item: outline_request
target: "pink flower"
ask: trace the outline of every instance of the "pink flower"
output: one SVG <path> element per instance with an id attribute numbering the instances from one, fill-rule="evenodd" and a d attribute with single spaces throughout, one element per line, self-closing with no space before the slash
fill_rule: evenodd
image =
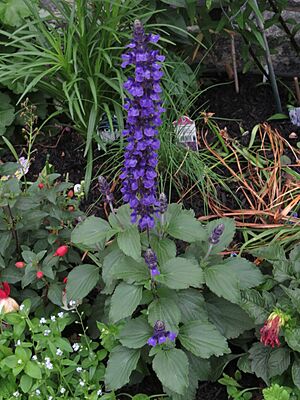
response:
<path id="1" fill-rule="evenodd" d="M 18 304 L 13 298 L 9 297 L 10 293 L 10 287 L 8 283 L 9 282 L 2 282 L 0 285 L 1 285 L 0 292 L 0 312 L 6 313 L 16 311 L 20 308 Z"/>
<path id="2" fill-rule="evenodd" d="M 16 268 L 20 268 L 18 269 L 24 268 L 26 264 L 24 263 L 26 262 L 20 261 L 19 261 L 15 263 Z"/>
<path id="3" fill-rule="evenodd" d="M 69 249 L 68 250 L 68 246 L 64 245 L 63 245 L 59 247 L 54 254 L 54 256 L 62 257 L 67 254 Z"/>
<path id="4" fill-rule="evenodd" d="M 43 278 L 44 274 L 42 271 L 37 271 L 36 274 L 37 279 L 39 279 Z"/>
<path id="5" fill-rule="evenodd" d="M 264 344 L 266 346 L 270 346 L 273 348 L 276 344 L 279 348 L 280 345 L 279 336 L 280 327 L 281 328 L 289 318 L 289 316 L 284 315 L 281 311 L 277 310 L 270 314 L 264 325 L 260 330 L 260 336 L 261 334 L 260 342 Z"/>

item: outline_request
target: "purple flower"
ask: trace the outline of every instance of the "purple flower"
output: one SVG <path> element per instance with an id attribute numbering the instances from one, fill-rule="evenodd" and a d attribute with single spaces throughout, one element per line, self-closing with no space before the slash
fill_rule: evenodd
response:
<path id="1" fill-rule="evenodd" d="M 158 270 L 157 259 L 156 255 L 151 248 L 149 248 L 145 251 L 144 258 L 146 263 L 150 271 L 152 277 L 160 274 L 160 271 Z"/>
<path id="2" fill-rule="evenodd" d="M 150 337 L 147 342 L 149 345 L 153 347 L 159 344 L 165 343 L 167 339 L 172 340 L 170 341 L 175 341 L 177 334 L 173 332 L 167 331 L 166 331 L 164 322 L 157 320 L 154 326 L 154 332 L 153 336 Z"/>
<path id="3" fill-rule="evenodd" d="M 161 193 L 159 197 L 159 212 L 160 214 L 164 214 L 167 210 L 168 206 L 168 201 L 166 195 L 163 193 Z"/>
<path id="4" fill-rule="evenodd" d="M 109 203 L 112 203 L 114 199 L 114 197 L 110 190 L 109 184 L 103 176 L 99 176 L 98 179 L 99 188 L 101 193 L 105 198 L 105 201 Z"/>
<path id="5" fill-rule="evenodd" d="M 121 191 L 125 202 L 129 203 L 132 210 L 131 220 L 134 224 L 137 220 L 141 230 L 154 228 L 154 212 L 160 204 L 156 196 L 157 182 L 157 176 L 156 169 L 158 161 L 157 151 L 160 145 L 158 138 L 158 128 L 162 123 L 160 116 L 163 111 L 160 94 L 162 90 L 159 82 L 163 74 L 160 63 L 165 58 L 156 50 L 150 48 L 150 43 L 156 43 L 159 39 L 159 35 L 146 34 L 140 21 L 136 20 L 134 24 L 133 40 L 127 47 L 127 51 L 122 57 L 122 67 L 124 68 L 129 65 L 134 65 L 135 69 L 132 77 L 128 78 L 124 85 L 130 96 L 123 107 L 127 110 L 126 128 L 123 133 L 127 140 L 124 165 L 120 176 L 123 182 Z"/>
<path id="6" fill-rule="evenodd" d="M 214 245 L 218 244 L 223 233 L 225 228 L 225 226 L 222 222 L 221 224 L 218 224 L 213 230 L 209 238 L 209 242 L 213 245 Z"/>

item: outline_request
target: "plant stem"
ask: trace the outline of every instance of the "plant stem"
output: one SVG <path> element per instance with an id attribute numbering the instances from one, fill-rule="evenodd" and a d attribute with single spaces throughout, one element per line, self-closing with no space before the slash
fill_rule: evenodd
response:
<path id="1" fill-rule="evenodd" d="M 11 207 L 10 209 L 9 203 L 6 208 L 7 208 L 10 219 L 10 220 L 12 227 L 12 234 L 15 240 L 16 244 L 16 250 L 19 255 L 20 249 L 19 241 L 18 234 L 18 233 L 15 226 L 15 220 L 12 214 Z"/>
<path id="2" fill-rule="evenodd" d="M 282 113 L 282 108 L 275 74 L 272 61 L 269 47 L 266 35 L 264 28 L 264 25 L 262 21 L 255 11 L 255 15 L 257 23 L 258 28 L 263 38 L 265 49 L 264 48 L 265 54 L 265 56 L 268 67 L 270 83 L 272 87 L 274 98 L 275 96 L 276 108 L 278 113 Z M 257 9 L 259 10 L 257 0 L 253 0 L 253 2 Z"/>
<path id="3" fill-rule="evenodd" d="M 238 95 L 239 92 L 239 83 L 237 69 L 236 53 L 235 46 L 235 41 L 234 34 L 231 34 L 231 51 L 233 67 L 234 77 L 235 86 L 235 90 Z"/>

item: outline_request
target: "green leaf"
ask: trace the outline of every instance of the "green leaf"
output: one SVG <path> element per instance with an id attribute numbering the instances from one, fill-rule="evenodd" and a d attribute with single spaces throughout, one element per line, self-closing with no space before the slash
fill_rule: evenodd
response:
<path id="1" fill-rule="evenodd" d="M 279 376 L 289 367 L 290 361 L 290 350 L 286 348 L 280 348 L 274 349 L 267 347 L 260 343 L 255 343 L 249 351 L 252 371 L 259 377 L 261 377 L 268 385 L 270 378 L 275 376 Z"/>
<path id="2" fill-rule="evenodd" d="M 141 258 L 141 246 L 140 237 L 137 226 L 132 226 L 123 231 L 118 233 L 117 238 L 117 242 L 119 247 L 126 255 L 138 260 Z"/>
<path id="3" fill-rule="evenodd" d="M 189 367 L 188 359 L 185 353 L 181 350 L 174 348 L 167 350 L 160 350 L 155 356 L 153 362 L 153 368 L 158 377 L 162 383 L 162 384 L 171 389 L 176 393 L 183 394 L 189 383 L 188 373 Z"/>
<path id="4" fill-rule="evenodd" d="M 171 259 L 164 264 L 160 266 L 160 270 L 161 274 L 157 276 L 157 280 L 172 289 L 184 289 L 190 286 L 195 287 L 200 287 L 203 282 L 203 272 L 198 263 L 181 257 L 177 257 L 172 259 Z"/>
<path id="5" fill-rule="evenodd" d="M 178 332 L 178 325 L 181 319 L 181 313 L 176 303 L 173 299 L 169 299 L 165 297 L 166 298 L 160 298 L 156 299 L 149 305 L 148 310 L 148 319 L 151 326 L 154 326 L 157 320 L 163 321 L 166 325 L 167 330 Z"/>
<path id="6" fill-rule="evenodd" d="M 150 246 L 155 253 L 157 257 L 158 261 L 158 264 L 161 265 L 167 262 L 168 260 L 176 257 L 176 247 L 175 243 L 171 240 L 166 238 L 161 239 L 155 236 L 156 237 L 152 237 L 150 242 Z"/>
<path id="7" fill-rule="evenodd" d="M 124 228 L 129 228 L 132 226 L 131 219 L 131 212 L 132 212 L 129 205 L 125 204 L 118 208 L 116 212 L 116 215 L 112 213 L 110 213 L 109 218 L 109 222 L 113 228 L 117 229 L 121 229 L 120 223 Z"/>
<path id="8" fill-rule="evenodd" d="M 109 360 L 107 365 L 105 377 L 105 384 L 108 390 L 116 390 L 120 388 L 129 382 L 130 376 L 132 372 L 136 368 L 138 361 L 140 357 L 140 350 L 129 349 L 122 346 L 118 346 L 113 348 L 110 354 Z"/>
<path id="9" fill-rule="evenodd" d="M 229 353 L 230 351 L 228 347 L 226 339 L 220 333 L 213 324 L 207 321 L 202 320 L 187 322 L 180 330 L 179 339 L 182 345 L 189 351 L 195 355 L 205 359 L 213 355 L 218 356 L 222 355 L 225 353 Z"/>
<path id="10" fill-rule="evenodd" d="M 36 363 L 32 361 L 28 361 L 25 366 L 25 373 L 29 376 L 35 379 L 42 379 L 41 369 L 39 365 Z"/>
<path id="11" fill-rule="evenodd" d="M 20 383 L 21 390 L 25 393 L 28 393 L 31 388 L 33 381 L 31 377 L 25 374 L 21 376 Z"/>
<path id="12" fill-rule="evenodd" d="M 245 331 L 255 328 L 253 322 L 246 313 L 241 307 L 211 294 L 206 300 L 206 305 L 209 319 L 218 329 L 225 337 L 230 339 L 237 337 Z"/>
<path id="13" fill-rule="evenodd" d="M 295 351 L 300 352 L 300 328 L 295 328 L 293 329 L 286 329 L 284 334 L 285 338 L 286 341 L 291 349 Z"/>
<path id="14" fill-rule="evenodd" d="M 62 305 L 62 291 L 64 286 L 60 284 L 55 283 L 51 283 L 49 287 L 49 289 L 47 293 L 48 298 L 52 303 L 57 305 L 60 306 Z"/>
<path id="15" fill-rule="evenodd" d="M 135 261 L 134 259 L 121 253 L 121 254 L 116 263 L 115 267 L 113 267 L 112 277 L 116 279 L 121 279 L 129 283 L 138 282 L 142 282 L 146 281 L 150 279 L 150 275 L 149 270 L 143 259 L 140 260 L 140 262 Z"/>
<path id="16" fill-rule="evenodd" d="M 232 241 L 236 230 L 235 225 L 234 219 L 228 218 L 222 218 L 220 219 L 214 220 L 208 223 L 206 228 L 207 230 L 207 239 L 209 238 L 214 228 L 218 225 L 222 223 L 225 226 L 224 231 L 220 239 L 219 243 L 213 246 L 212 249 L 211 254 L 216 254 L 222 251 L 228 247 Z"/>
<path id="17" fill-rule="evenodd" d="M 92 216 L 85 219 L 82 223 L 78 224 L 72 232 L 71 241 L 77 246 L 93 250 L 102 249 L 105 243 L 106 237 L 110 228 L 109 224 L 103 219 Z"/>
<path id="18" fill-rule="evenodd" d="M 294 384 L 298 387 L 296 388 L 300 389 L 300 362 L 299 358 L 296 358 L 292 366 L 292 377 Z"/>
<path id="19" fill-rule="evenodd" d="M 240 289 L 245 289 L 257 286 L 263 282 L 264 278 L 259 269 L 252 263 L 239 257 L 227 259 L 224 263 L 206 268 L 204 272 L 205 274 L 205 280 L 208 287 L 216 294 L 234 303 L 239 302 L 240 298 Z"/>
<path id="20" fill-rule="evenodd" d="M 9 356 L 3 359 L 1 362 L 9 368 L 11 369 L 15 368 L 18 364 L 18 358 L 14 355 L 10 355 L 12 356 Z"/>
<path id="21" fill-rule="evenodd" d="M 199 320 L 208 319 L 207 311 L 205 302 L 203 297 L 199 290 L 194 289 L 190 289 L 182 290 L 177 293 L 178 299 L 178 306 L 181 312 L 181 322 L 186 323 L 192 320 Z"/>
<path id="22" fill-rule="evenodd" d="M 285 114 L 281 113 L 278 113 L 274 114 L 266 120 L 269 121 L 276 120 L 280 120 L 289 119 L 289 116 Z"/>
<path id="23" fill-rule="evenodd" d="M 205 240 L 206 236 L 205 230 L 199 221 L 194 217 L 194 212 L 187 210 L 182 210 L 180 205 L 176 204 L 171 204 L 168 208 L 166 215 L 166 232 L 171 236 L 177 239 L 180 239 L 188 243 Z"/>
<path id="24" fill-rule="evenodd" d="M 132 399 L 133 400 L 150 400 L 149 396 L 148 396 L 144 394 L 139 394 L 135 395 Z"/>
<path id="25" fill-rule="evenodd" d="M 2 0 L 0 6 L 0 19 L 3 24 L 11 26 L 20 26 L 24 22 L 24 18 L 31 15 L 30 11 L 26 5 L 23 0 Z M 0 102 L 2 105 L 2 100 Z"/>
<path id="26" fill-rule="evenodd" d="M 80 300 L 87 296 L 90 291 L 96 286 L 99 280 L 99 269 L 96 265 L 86 264 L 82 264 L 72 269 L 68 276 L 68 279 L 66 287 L 67 300 Z"/>
<path id="27" fill-rule="evenodd" d="M 134 349 L 143 347 L 147 342 L 147 340 L 151 337 L 153 333 L 153 329 L 152 329 L 144 316 L 142 316 L 135 319 L 128 321 L 122 329 L 119 335 L 119 339 L 122 345 L 126 347 Z"/>
<path id="28" fill-rule="evenodd" d="M 126 283 L 122 282 L 116 288 L 112 296 L 111 301 L 109 315 L 110 320 L 114 323 L 131 315 L 139 304 L 142 298 L 142 293 L 143 289 L 142 286 L 138 286 L 130 285 Z"/>

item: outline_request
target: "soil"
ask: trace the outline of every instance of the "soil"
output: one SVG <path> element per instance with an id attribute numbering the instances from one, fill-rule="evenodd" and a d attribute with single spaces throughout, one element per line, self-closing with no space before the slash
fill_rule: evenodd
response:
<path id="1" fill-rule="evenodd" d="M 271 90 L 268 85 L 257 85 L 260 83 L 257 77 L 251 76 L 240 79 L 240 94 L 236 95 L 233 83 L 214 87 L 201 96 L 201 108 L 199 104 L 199 111 L 207 110 L 215 113 L 215 117 L 221 118 L 218 123 L 222 129 L 226 127 L 232 137 L 239 138 L 246 143 L 248 139 L 246 135 L 241 136 L 241 127 L 246 131 L 250 132 L 254 125 L 260 122 L 264 122 L 276 112 Z M 70 182 L 78 183 L 84 178 L 84 174 L 86 161 L 84 157 L 84 147 L 81 137 L 69 129 L 64 129 L 59 136 L 43 136 L 35 146 L 36 150 L 35 159 L 30 169 L 28 176 L 30 180 L 36 180 L 45 163 L 46 159 L 53 165 L 55 171 L 63 175 L 67 172 Z M 228 399 L 226 388 L 218 383 L 201 382 L 197 395 L 198 400 L 224 400 Z M 82 204 L 83 210 L 87 210 L 89 206 L 93 204 L 92 213 L 101 216 L 105 215 L 103 205 L 99 200 L 99 192 L 96 184 L 93 183 L 88 197 Z M 288 121 L 274 121 L 269 123 L 288 139 L 291 132 L 295 132 L 300 138 L 300 129 L 294 126 Z M 143 383 L 135 388 L 135 393 L 163 393 L 158 381 L 146 379 Z M 287 112 L 285 108 L 289 101 L 289 93 L 284 86 L 279 86 L 285 113 Z M 95 172 L 100 168 L 101 158 L 95 163 Z M 187 207 L 197 207 L 191 202 L 187 202 Z M 197 215 L 204 212 L 200 209 L 196 209 Z M 258 399 L 262 397 L 253 395 L 253 399 Z M 222 118 L 230 118 L 230 121 Z M 295 140 L 292 144 L 296 145 Z"/>

